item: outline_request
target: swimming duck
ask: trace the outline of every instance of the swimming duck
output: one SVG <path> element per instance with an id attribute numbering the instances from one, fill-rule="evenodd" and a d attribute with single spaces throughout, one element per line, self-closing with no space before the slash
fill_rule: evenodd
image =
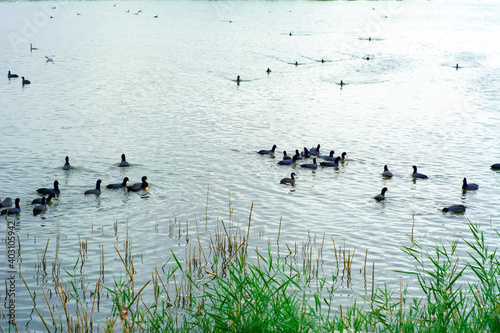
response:
<path id="1" fill-rule="evenodd" d="M 318 156 L 318 157 L 323 159 L 327 161 L 333 161 L 337 158 L 334 156 L 335 152 L 336 151 L 332 150 L 330 151 L 328 156 Z"/>
<path id="2" fill-rule="evenodd" d="M 292 171 L 290 178 L 286 177 L 282 179 L 281 179 L 280 183 L 283 184 L 292 184 L 292 186 L 295 182 L 295 178 L 296 174 L 293 172 Z"/>
<path id="3" fill-rule="evenodd" d="M 41 188 L 37 189 L 37 192 L 40 194 L 44 194 L 48 195 L 50 194 L 59 195 L 60 193 L 59 186 L 57 185 L 61 184 L 57 181 L 59 180 L 55 180 L 54 183 L 54 187 L 53 189 L 45 188 Z"/>
<path id="4" fill-rule="evenodd" d="M 392 172 L 389 171 L 387 165 L 384 165 L 384 170 L 382 174 L 385 177 L 389 177 L 387 178 L 393 177 L 393 176 Z"/>
<path id="5" fill-rule="evenodd" d="M 300 166 L 304 168 L 309 168 L 316 169 L 318 166 L 316 162 L 316 158 L 313 158 L 313 163 L 305 164 L 301 164 Z"/>
<path id="6" fill-rule="evenodd" d="M 287 152 L 285 151 L 283 151 L 283 160 L 288 160 L 292 158 L 291 156 L 287 155 Z"/>
<path id="7" fill-rule="evenodd" d="M 20 198 L 16 198 L 15 201 L 15 207 L 13 208 L 9 208 L 5 209 L 0 212 L 0 215 L 13 215 L 20 214 L 21 211 L 19 203 L 20 203 Z"/>
<path id="8" fill-rule="evenodd" d="M 271 150 L 261 150 L 257 152 L 260 154 L 274 154 L 277 147 L 278 146 L 274 145 L 273 146 Z"/>
<path id="9" fill-rule="evenodd" d="M 465 212 L 466 208 L 466 206 L 462 205 L 451 205 L 453 206 L 446 207 L 442 209 L 442 212 L 446 212 L 461 213 Z"/>
<path id="10" fill-rule="evenodd" d="M 388 190 L 387 187 L 384 187 L 381 191 L 381 193 L 375 196 L 374 199 L 378 201 L 385 200 L 385 192 Z"/>
<path id="11" fill-rule="evenodd" d="M 122 154 L 121 157 L 121 161 L 119 165 L 119 167 L 129 167 L 129 162 L 126 161 L 126 159 L 125 154 Z"/>
<path id="12" fill-rule="evenodd" d="M 301 156 L 303 156 L 305 158 L 309 158 L 311 157 L 310 150 L 309 152 L 308 148 L 304 147 L 302 153 L 301 151 Z"/>
<path id="13" fill-rule="evenodd" d="M 32 200 L 31 204 L 41 204 L 43 199 L 44 201 L 45 199 L 45 204 L 49 204 L 49 203 L 53 197 L 54 199 L 55 195 L 50 193 L 47 199 L 45 197 L 39 198 L 35 198 L 37 199 Z"/>
<path id="14" fill-rule="evenodd" d="M 342 152 L 341 156 L 340 154 L 341 160 L 342 161 L 344 161 L 346 157 L 349 157 L 347 153 L 346 152 Z"/>
<path id="15" fill-rule="evenodd" d="M 414 165 L 413 168 L 413 172 L 412 176 L 415 178 L 426 179 L 429 178 L 425 175 L 417 172 L 417 166 Z"/>
<path id="16" fill-rule="evenodd" d="M 148 184 L 146 180 L 149 179 L 145 176 L 143 176 L 142 179 L 142 183 L 136 183 L 131 186 L 127 186 L 127 188 L 129 191 L 133 191 L 148 190 Z"/>
<path id="17" fill-rule="evenodd" d="M 22 78 L 22 84 L 23 86 L 32 83 L 30 81 L 24 78 L 24 75 Z"/>
<path id="18" fill-rule="evenodd" d="M 9 79 L 12 78 L 16 78 L 19 76 L 17 74 L 13 74 L 12 72 L 12 75 L 10 69 L 8 73 L 8 77 Z"/>
<path id="19" fill-rule="evenodd" d="M 337 167 L 339 166 L 339 162 L 341 159 L 341 157 L 339 156 L 337 156 L 334 161 L 330 161 L 320 162 L 320 165 L 324 167 Z"/>
<path id="20" fill-rule="evenodd" d="M 129 180 L 129 178 L 125 176 L 122 183 L 114 184 L 109 184 L 105 187 L 112 189 L 114 189 L 125 188 L 127 183 Z"/>
<path id="21" fill-rule="evenodd" d="M 468 184 L 466 179 L 464 176 L 463 180 L 463 184 L 462 189 L 465 190 L 477 190 L 479 186 L 478 185 L 474 183 L 470 183 Z"/>
<path id="22" fill-rule="evenodd" d="M 296 155 L 295 155 L 290 159 L 282 160 L 277 163 L 279 165 L 292 165 L 296 163 L 297 161 Z"/>
<path id="23" fill-rule="evenodd" d="M 296 159 L 296 160 L 300 160 L 304 158 L 303 157 L 297 148 L 295 151 L 295 155 L 294 155 Z"/>
<path id="24" fill-rule="evenodd" d="M 314 156 L 318 156 L 320 152 L 320 144 L 318 144 L 317 147 L 314 147 L 310 149 L 309 150 L 310 155 Z"/>
<path id="25" fill-rule="evenodd" d="M 0 208 L 3 208 L 12 206 L 13 202 L 11 198 L 10 197 L 6 197 L 1 203 L 0 201 Z"/>
<path id="26" fill-rule="evenodd" d="M 491 168 L 495 170 L 500 170 L 500 163 L 495 164 L 491 165 Z"/>
<path id="27" fill-rule="evenodd" d="M 34 207 L 33 210 L 33 215 L 35 215 L 35 216 L 46 211 L 47 209 L 47 207 L 45 197 L 43 197 L 41 201 L 41 204 Z"/>
<path id="28" fill-rule="evenodd" d="M 96 186 L 95 189 L 85 191 L 84 194 L 87 195 L 91 194 L 100 195 L 101 193 L 100 185 L 102 181 L 99 178 L 96 182 Z"/>
<path id="29" fill-rule="evenodd" d="M 69 162 L 69 156 L 66 156 L 65 159 L 65 163 L 63 167 L 63 170 L 71 170 L 72 168 Z"/>

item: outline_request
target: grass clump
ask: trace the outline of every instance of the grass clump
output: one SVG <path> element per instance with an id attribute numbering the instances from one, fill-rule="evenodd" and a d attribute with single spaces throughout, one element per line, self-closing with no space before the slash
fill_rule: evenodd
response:
<path id="1" fill-rule="evenodd" d="M 241 252 L 235 260 L 228 263 L 223 272 L 219 274 L 209 273 L 213 276 L 207 284 L 195 284 L 197 290 L 202 295 L 194 297 L 192 306 L 189 310 L 190 320 L 187 321 L 187 329 L 200 330 L 204 332 L 315 332 L 320 329 L 321 317 L 316 313 L 316 309 L 310 305 L 304 290 L 304 286 L 308 285 L 299 272 L 282 261 L 273 259 L 270 250 L 266 258 L 257 252 L 259 263 L 253 264 L 247 263 L 247 258 Z"/>
<path id="2" fill-rule="evenodd" d="M 351 306 L 343 307 L 335 302 L 336 282 L 340 273 L 338 269 L 329 277 L 320 277 L 309 272 L 307 263 L 300 269 L 282 257 L 274 255 L 270 246 L 266 254 L 255 250 L 256 258 L 250 258 L 247 250 L 248 238 L 237 237 L 224 227 L 224 236 L 211 243 L 212 258 L 206 258 L 200 242 L 199 256 L 189 256 L 181 261 L 172 251 L 173 265 L 166 273 L 152 272 L 150 280 L 136 288 L 134 279 L 135 273 L 133 263 L 123 259 L 119 251 L 126 273 L 125 278 L 115 279 L 113 286 L 105 286 L 97 280 L 90 315 L 79 298 L 76 283 L 70 282 L 70 292 L 63 293 L 64 289 L 61 283 L 57 284 L 57 292 L 64 307 L 66 319 L 55 320 L 51 311 L 53 327 L 43 317 L 43 311 L 37 311 L 48 331 L 65 330 L 75 332 L 91 331 L 156 332 L 500 332 L 500 264 L 496 249 L 492 253 L 488 248 L 479 226 L 469 223 L 472 237 L 434 246 L 429 252 L 411 235 L 409 244 L 401 248 L 414 264 L 414 270 L 397 272 L 414 278 L 416 288 L 401 287 L 397 291 L 385 285 L 372 288 L 372 292 L 354 300 Z M 112 309 L 101 307 L 100 312 L 110 311 L 96 323 L 94 305 L 102 288 L 111 296 Z M 77 319 L 72 318 L 66 309 L 72 301 L 76 302 L 72 307 Z M 466 247 L 466 258 L 459 258 L 459 247 Z M 411 296 L 407 290 L 415 290 Z"/>

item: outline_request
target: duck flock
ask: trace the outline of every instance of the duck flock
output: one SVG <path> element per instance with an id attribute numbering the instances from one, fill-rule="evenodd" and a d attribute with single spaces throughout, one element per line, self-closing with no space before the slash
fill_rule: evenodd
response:
<path id="1" fill-rule="evenodd" d="M 281 165 L 289 165 L 293 166 L 298 165 L 302 168 L 312 169 L 316 169 L 319 167 L 336 167 L 338 168 L 348 155 L 345 151 L 339 156 L 335 156 L 335 151 L 331 150 L 328 155 L 321 155 L 320 152 L 321 145 L 319 143 L 317 146 L 309 149 L 305 146 L 301 152 L 297 148 L 293 156 L 288 155 L 286 151 L 283 151 L 283 159 L 276 164 Z M 442 209 L 443 212 L 464 213 L 467 207 L 463 205 L 453 205 Z M 296 182 L 297 173 L 293 172 L 287 177 L 281 179 L 280 183 L 293 186 Z M 473 190 L 478 190 L 479 185 L 472 183 L 468 183 L 466 178 L 463 177 L 462 191 Z M 415 179 L 428 179 L 427 175 L 418 172 L 417 166 L 413 165 L 413 170 L 412 177 Z M 275 155 L 277 145 L 273 145 L 270 150 L 260 150 L 256 153 L 263 155 Z M 388 190 L 388 187 L 383 187 L 380 194 L 374 196 L 374 200 L 381 201 L 386 199 L 385 194 Z M 384 166 L 381 175 L 386 178 L 390 178 L 394 176 L 386 164 Z M 492 170 L 500 170 L 500 163 L 489 166 Z M 305 163 L 305 160 L 312 158 L 312 163 Z M 318 165 L 318 159 L 323 160 Z M 300 163 L 302 160 L 304 163 Z"/>
<path id="2" fill-rule="evenodd" d="M 56 179 L 53 184 L 53 188 L 40 188 L 36 189 L 36 194 L 44 196 L 36 198 L 31 201 L 31 205 L 36 205 L 33 209 L 33 215 L 37 215 L 47 211 L 50 201 L 54 198 L 58 198 L 61 192 L 59 187 L 60 183 Z M 127 185 L 129 178 L 125 176 L 121 183 L 114 183 L 106 185 L 106 189 L 120 189 L 134 192 L 145 191 L 149 191 L 148 176 L 143 176 L 140 182 L 135 183 L 132 185 Z M 0 215 L 16 215 L 21 214 L 21 210 L 20 206 L 21 198 L 15 198 L 14 203 L 10 197 L 6 197 L 2 202 L 0 199 L 0 208 L 5 208 L 0 211 Z M 82 193 L 84 195 L 99 195 L 102 193 L 101 188 L 102 179 L 98 179 L 96 182 L 95 188 L 87 190 Z M 129 167 L 130 165 L 126 158 L 125 154 L 121 154 L 121 161 L 118 165 L 118 167 Z M 65 163 L 61 169 L 68 171 L 73 169 L 69 161 L 69 156 L 65 156 Z"/>

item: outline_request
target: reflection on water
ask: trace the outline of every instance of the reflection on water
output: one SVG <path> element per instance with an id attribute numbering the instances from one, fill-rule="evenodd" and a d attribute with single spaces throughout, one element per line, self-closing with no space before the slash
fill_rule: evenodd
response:
<path id="1" fill-rule="evenodd" d="M 375 262 L 377 281 L 399 285 L 399 278 L 392 270 L 408 270 L 413 266 L 399 249 L 412 231 L 426 236 L 427 245 L 467 235 L 467 219 L 485 224 L 487 237 L 496 229 L 500 176 L 488 166 L 499 161 L 497 131 L 499 123 L 498 72 L 496 3 L 450 3 L 276 2 L 131 2 L 112 4 L 105 2 L 0 2 L 2 69 L 28 78 L 32 83 L 23 87 L 20 78 L 0 80 L 0 134 L 2 149 L 0 168 L 0 197 L 21 197 L 22 215 L 13 218 L 22 248 L 20 269 L 32 288 L 52 280 L 37 271 L 38 260 L 46 253 L 46 260 L 71 271 L 80 254 L 78 244 L 86 243 L 85 277 L 93 284 L 99 275 L 100 244 L 106 257 L 106 279 L 122 269 L 113 245 L 122 246 L 130 236 L 136 271 L 147 272 L 170 261 L 170 251 L 185 253 L 186 235 L 198 233 L 201 244 L 208 244 L 220 220 L 230 221 L 246 229 L 252 202 L 250 245 L 264 249 L 278 239 L 292 248 L 325 237 L 324 274 L 331 274 L 334 261 L 332 239 L 359 253 L 368 253 L 368 262 Z M 283 154 L 321 143 L 321 153 L 346 151 L 350 156 L 337 168 L 304 169 L 298 165 L 290 166 L 277 165 Z M 135 184 L 148 175 L 149 192 L 104 189 L 99 197 L 82 194 L 100 179 L 106 184 L 120 182 L 126 176 Z M 58 179 L 62 193 L 41 216 L 32 216 L 31 200 L 37 197 L 36 188 L 49 186 Z M 17 320 L 41 328 L 24 285 L 18 283 Z M 348 303 L 366 284 L 362 274 L 352 276 L 352 290 L 346 287 L 338 301 Z M 462 215 L 442 214 L 442 208 L 455 204 L 468 206 Z M 480 185 L 479 191 L 461 193 L 462 177 Z M 412 164 L 430 177 L 423 181 L 412 179 Z M 256 151 L 278 145 L 276 156 L 260 156 Z M 293 172 L 297 174 L 295 186 L 279 184 Z M 117 168 L 122 153 L 126 153 L 130 168 Z M 394 175 L 390 180 L 380 176 L 386 163 Z M 378 202 L 372 198 L 387 186 L 386 200 Z M 64 157 L 69 155 L 74 169 L 63 171 Z M 356 272 L 363 264 L 362 254 L 352 262 Z M 137 277 L 138 283 L 148 281 L 149 273 Z"/>

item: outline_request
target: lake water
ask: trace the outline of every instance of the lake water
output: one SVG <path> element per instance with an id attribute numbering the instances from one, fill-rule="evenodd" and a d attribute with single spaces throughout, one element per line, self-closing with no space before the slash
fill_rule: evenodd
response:
<path id="1" fill-rule="evenodd" d="M 276 242 L 281 219 L 280 245 L 301 248 L 309 237 L 316 237 L 315 248 L 325 236 L 323 275 L 330 274 L 334 261 L 332 240 L 356 252 L 352 271 L 360 271 L 368 250 L 368 263 L 375 263 L 375 280 L 399 289 L 400 275 L 392 270 L 412 270 L 413 264 L 401 251 L 413 228 L 429 245 L 469 236 L 467 221 L 481 223 L 488 241 L 496 247 L 500 196 L 500 175 L 488 166 L 500 162 L 500 60 L 498 53 L 500 3 L 492 1 L 415 2 L 271 1 L 129 1 L 123 2 L 77 1 L 73 2 L 0 2 L 0 67 L 5 76 L 0 81 L 0 197 L 21 198 L 21 215 L 12 218 L 22 249 L 15 267 L 33 291 L 52 284 L 51 273 L 43 277 L 37 264 L 46 250 L 46 260 L 72 272 L 79 255 L 79 242 L 88 242 L 88 253 L 83 272 L 90 286 L 99 278 L 99 245 L 105 250 L 107 284 L 124 271 L 113 244 L 121 250 L 128 234 L 131 238 L 138 285 L 151 278 L 151 270 L 172 261 L 171 250 L 184 258 L 186 247 L 186 220 L 192 239 L 197 232 L 206 249 L 222 219 L 247 228 L 252 203 L 250 247 L 262 249 Z M 321 144 L 321 154 L 348 152 L 349 158 L 338 168 L 307 169 L 277 165 L 284 149 L 289 153 Z M 22 280 L 16 275 L 16 321 L 25 330 L 44 329 Z M 150 182 L 149 192 L 104 191 L 99 197 L 82 194 L 102 178 L 103 184 L 118 183 L 126 176 L 135 184 L 145 174 Z M 62 193 L 44 215 L 33 216 L 30 203 L 39 187 L 50 187 L 57 178 Z M 354 275 L 352 286 L 340 286 L 339 304 L 350 304 L 357 293 L 364 294 L 362 273 Z M 0 246 L 0 277 L 3 282 L 8 275 L 6 246 Z M 441 209 L 454 203 L 468 206 L 465 214 L 443 214 Z M 479 191 L 461 192 L 462 177 L 480 185 Z M 426 181 L 412 179 L 412 164 L 430 177 Z M 298 175 L 294 187 L 279 182 L 293 171 Z M 20 78 L 7 80 L 8 69 L 32 82 L 23 88 Z M 277 144 L 276 157 L 257 155 L 259 149 L 268 149 Z M 131 168 L 117 168 L 122 153 L 126 154 Z M 392 180 L 380 177 L 385 163 L 394 174 Z M 386 201 L 377 202 L 372 198 L 387 186 Z M 61 169 L 67 154 L 75 169 L 68 172 Z M 45 57 L 54 55 L 54 62 L 47 62 Z M 5 315 L 0 325 L 7 327 Z M 5 301 L 5 287 L 0 294 Z"/>

